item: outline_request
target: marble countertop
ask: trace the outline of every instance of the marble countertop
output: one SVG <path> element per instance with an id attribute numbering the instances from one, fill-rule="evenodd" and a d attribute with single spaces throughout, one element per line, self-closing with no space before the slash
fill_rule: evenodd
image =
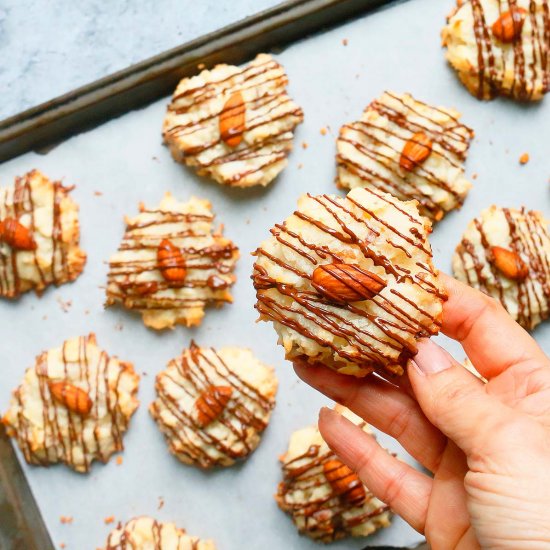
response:
<path id="1" fill-rule="evenodd" d="M 0 105 L 0 119 L 10 116 L 135 63 L 280 3 L 282 0 L 158 0 L 154 2 L 142 0 L 81 0 L 77 2 L 70 0 L 1 0 L 0 5 L 0 89 L 3 93 Z"/>

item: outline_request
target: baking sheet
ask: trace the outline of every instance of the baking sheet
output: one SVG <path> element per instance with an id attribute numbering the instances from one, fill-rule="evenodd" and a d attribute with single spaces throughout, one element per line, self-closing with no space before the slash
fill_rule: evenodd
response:
<path id="1" fill-rule="evenodd" d="M 0 302 L 0 411 L 6 410 L 11 392 L 40 351 L 59 345 L 65 338 L 94 331 L 102 348 L 133 363 L 143 375 L 139 395 L 141 403 L 126 436 L 122 464 L 95 465 L 87 476 L 73 473 L 62 465 L 47 469 L 23 466 L 55 544 L 78 550 L 100 548 L 113 525 L 105 525 L 103 519 L 113 515 L 118 522 L 143 513 L 175 522 L 197 536 L 214 539 L 221 550 L 273 548 L 298 549 L 318 548 L 317 544 L 298 536 L 288 516 L 279 511 L 272 497 L 281 476 L 277 456 L 286 450 L 288 439 L 293 430 L 315 421 L 319 407 L 328 401 L 299 381 L 285 360 L 270 323 L 255 324 L 254 292 L 249 278 L 253 261 L 250 255 L 271 226 L 292 212 L 299 194 L 333 192 L 335 140 L 340 126 L 359 117 L 364 107 L 384 90 L 407 91 L 427 102 L 457 107 L 476 132 L 467 164 L 467 175 L 478 174 L 463 210 L 450 215 L 434 229 L 432 240 L 437 267 L 449 271 L 451 254 L 469 219 L 491 204 L 537 208 L 549 214 L 550 138 L 550 99 L 538 105 L 522 106 L 504 99 L 482 104 L 468 94 L 445 63 L 438 34 L 453 0 L 416 0 L 387 9 L 293 45 L 277 56 L 289 74 L 291 95 L 305 110 L 305 123 L 296 131 L 296 146 L 285 172 L 268 189 L 228 189 L 195 176 L 190 170 L 173 162 L 167 149 L 161 145 L 160 129 L 167 99 L 71 139 L 43 156 L 31 153 L 0 166 L 0 185 L 12 184 L 12 178 L 35 167 L 52 177 L 77 186 L 72 196 L 81 204 L 82 247 L 89 253 L 85 273 L 73 284 L 50 290 L 40 299 L 30 293 L 15 303 Z M 124 230 L 123 215 L 136 213 L 139 201 L 156 205 L 166 190 L 182 200 L 193 194 L 209 199 L 227 234 L 240 246 L 242 257 L 238 265 L 233 305 L 208 312 L 200 328 L 158 333 L 144 328 L 139 316 L 117 308 L 103 310 L 106 261 L 118 245 Z M 276 367 L 280 382 L 277 406 L 259 449 L 244 464 L 229 469 L 206 473 L 183 465 L 171 456 L 147 409 L 154 396 L 154 375 L 193 338 L 205 346 L 242 345 L 252 348 L 259 358 Z M 348 540 L 332 544 L 334 549 L 363 548 L 366 543 L 404 545 L 420 541 L 421 537 L 396 517 L 392 526 L 367 540 Z M 534 332 L 544 349 L 550 352 L 550 322 Z M 381 435 L 382 444 L 405 456 L 391 439 Z M 520 167 L 518 157 L 527 151 L 532 161 Z M 453 343 L 448 346 L 460 360 L 464 353 Z M 61 525 L 59 516 L 73 516 L 73 524 Z"/>

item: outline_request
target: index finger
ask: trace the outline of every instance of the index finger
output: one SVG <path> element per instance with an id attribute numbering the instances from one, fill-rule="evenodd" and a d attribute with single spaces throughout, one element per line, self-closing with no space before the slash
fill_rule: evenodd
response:
<path id="1" fill-rule="evenodd" d="M 547 357 L 532 337 L 518 324 L 509 315 L 499 302 L 441 272 L 440 277 L 448 293 L 448 299 L 443 306 L 443 317 L 442 332 L 451 338 L 460 342 L 468 356 L 478 371 L 486 378 L 493 378 L 513 365 L 533 363 L 534 367 L 548 361 Z"/>

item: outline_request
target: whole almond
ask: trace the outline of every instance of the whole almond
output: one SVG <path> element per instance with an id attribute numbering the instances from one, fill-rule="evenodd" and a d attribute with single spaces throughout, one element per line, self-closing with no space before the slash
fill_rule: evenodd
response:
<path id="1" fill-rule="evenodd" d="M 334 263 L 319 266 L 314 271 L 312 277 L 312 286 L 324 296 L 330 300 L 337 303 L 348 303 L 372 298 L 384 288 L 386 284 L 379 276 L 355 264 Z"/>
<path id="2" fill-rule="evenodd" d="M 417 166 L 424 162 L 428 158 L 431 153 L 433 144 L 430 138 L 423 133 L 419 132 L 414 134 L 405 144 L 402 151 L 399 164 L 404 170 L 411 171 Z"/>
<path id="3" fill-rule="evenodd" d="M 1 221 L 0 222 L 0 242 L 4 242 L 13 248 L 19 250 L 35 250 L 37 246 L 29 229 L 21 224 L 17 219 L 9 217 Z"/>
<path id="4" fill-rule="evenodd" d="M 92 407 L 92 401 L 87 392 L 66 381 L 60 381 L 56 382 L 50 381 L 48 385 L 51 393 L 54 399 L 76 414 L 83 416 L 88 415 Z"/>
<path id="5" fill-rule="evenodd" d="M 243 138 L 243 133 L 245 129 L 245 104 L 241 92 L 234 92 L 225 103 L 219 117 L 219 128 L 221 140 L 231 147 L 235 147 L 239 145 Z"/>
<path id="6" fill-rule="evenodd" d="M 185 260 L 180 249 L 169 240 L 164 238 L 160 243 L 157 250 L 157 258 L 158 268 L 166 281 L 177 283 L 183 283 L 186 276 L 186 271 Z"/>
<path id="7" fill-rule="evenodd" d="M 323 463 L 323 472 L 332 489 L 334 495 L 341 497 L 354 506 L 360 506 L 366 500 L 366 492 L 363 484 L 357 475 L 347 466 L 337 459 L 333 459 Z"/>
<path id="8" fill-rule="evenodd" d="M 499 40 L 504 43 L 512 43 L 520 37 L 527 12 L 525 9 L 518 7 L 511 7 L 510 11 L 503 12 L 493 25 L 492 28 L 493 35 Z"/>
<path id="9" fill-rule="evenodd" d="M 522 281 L 528 276 L 529 270 L 527 265 L 516 252 L 508 249 L 496 246 L 491 247 L 492 262 L 503 275 L 508 278 L 513 280 Z"/>
<path id="10" fill-rule="evenodd" d="M 232 388 L 228 386 L 217 386 L 211 385 L 205 389 L 196 401 L 195 406 L 197 410 L 197 423 L 203 428 L 218 418 L 222 413 L 232 395 Z"/>

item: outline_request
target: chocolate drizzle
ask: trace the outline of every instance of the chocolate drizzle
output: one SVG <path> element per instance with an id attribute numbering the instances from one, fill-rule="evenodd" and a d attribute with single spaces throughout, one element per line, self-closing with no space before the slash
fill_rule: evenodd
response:
<path id="1" fill-rule="evenodd" d="M 104 550 L 138 550 L 146 547 L 152 550 L 165 550 L 169 548 L 181 550 L 214 550 L 214 545 L 209 541 L 202 541 L 187 534 L 185 530 L 177 527 L 171 523 L 160 522 L 150 517 L 143 516 L 132 519 L 124 525 L 120 524 L 109 536 Z"/>
<path id="2" fill-rule="evenodd" d="M 538 212 L 504 208 L 492 207 L 478 218 L 474 219 L 457 247 L 453 261 L 453 271 L 457 278 L 493 297 L 498 300 L 524 328 L 531 329 L 550 315 L 550 238 L 545 221 Z M 491 250 L 493 246 L 503 246 L 517 254 L 530 270 L 525 280 L 512 280 L 505 277 L 494 264 Z M 503 240 L 497 228 L 502 226 L 505 236 Z M 491 232 L 486 226 L 490 222 Z"/>
<path id="3" fill-rule="evenodd" d="M 456 17 L 460 17 L 461 10 L 470 8 L 472 12 L 475 43 L 477 50 L 477 66 L 470 69 L 477 72 L 477 90 L 472 91 L 480 99 L 490 99 L 499 94 L 509 95 L 521 100 L 529 100 L 540 99 L 550 88 L 550 6 L 547 0 L 529 0 L 525 23 L 519 36 L 509 44 L 501 41 L 493 35 L 492 27 L 496 21 L 489 20 L 484 6 L 488 3 L 483 0 L 470 0 L 457 11 Z M 516 0 L 498 0 L 498 16 L 522 6 L 527 7 L 526 3 L 521 4 Z M 454 13 L 449 19 L 449 25 L 453 25 Z"/>
<path id="4" fill-rule="evenodd" d="M 37 246 L 34 250 L 17 250 L 4 243 L 0 243 L 0 297 L 17 298 L 22 293 L 34 288 L 40 295 L 49 284 L 58 285 L 75 280 L 82 272 L 86 259 L 85 253 L 78 248 L 79 238 L 78 219 L 69 211 L 77 208 L 68 196 L 72 188 L 63 186 L 60 182 L 51 182 L 36 169 L 21 177 L 16 177 L 14 187 L 0 189 L 0 220 L 12 217 L 25 225 L 30 231 Z M 42 211 L 39 224 L 36 219 L 35 211 L 38 207 Z M 44 211 L 51 211 L 51 222 L 46 221 Z"/>
<path id="5" fill-rule="evenodd" d="M 151 314 L 172 310 L 179 321 L 189 325 L 198 324 L 202 318 L 202 312 L 207 303 L 221 304 L 232 300 L 227 288 L 236 281 L 232 272 L 239 254 L 236 246 L 218 232 L 212 230 L 214 215 L 203 207 L 208 203 L 194 199 L 188 205 L 201 204 L 204 212 L 181 211 L 181 203 L 177 203 L 168 196 L 164 207 L 151 210 L 143 208 L 138 216 L 129 222 L 119 251 L 110 259 L 107 292 L 107 306 L 119 301 L 127 308 Z M 159 245 L 167 240 L 179 250 L 186 274 L 181 280 L 168 280 L 161 272 L 158 257 Z M 156 327 L 164 328 L 174 323 Z"/>
<path id="6" fill-rule="evenodd" d="M 373 532 L 376 528 L 389 525 L 389 507 L 378 501 L 366 486 L 360 483 L 355 476 L 350 476 L 349 488 L 338 487 L 327 478 L 330 473 L 329 466 L 338 459 L 323 441 L 321 444 L 313 444 L 304 452 L 288 460 L 282 457 L 283 481 L 279 484 L 276 499 L 281 509 L 291 514 L 298 530 L 316 540 L 330 542 L 348 536 L 362 527 L 364 528 L 363 535 Z M 360 488 L 360 499 L 350 498 L 350 495 L 357 496 Z"/>
<path id="7" fill-rule="evenodd" d="M 123 384 L 128 387 L 127 377 L 133 377 L 133 394 L 137 391 L 138 378 L 131 364 L 120 362 L 115 358 L 111 359 L 104 351 L 97 350 L 96 337 L 92 334 L 86 337 L 66 341 L 60 350 L 45 352 L 38 356 L 33 372 L 27 372 L 23 384 L 15 390 L 10 409 L 4 418 L 28 463 L 45 466 L 51 463 L 62 462 L 79 472 L 88 472 L 94 458 L 106 463 L 112 453 L 123 450 L 122 434 L 126 431 L 130 417 L 137 406 L 137 401 L 130 394 L 130 402 L 122 406 L 119 402 Z M 92 402 L 91 410 L 85 417 L 77 414 L 55 400 L 51 393 L 49 383 L 58 381 L 67 381 L 86 392 Z M 28 410 L 39 406 L 42 413 L 41 425 L 36 424 Z M 40 402 L 34 403 L 35 396 L 33 388 L 36 383 Z M 56 364 L 61 359 L 61 370 Z"/>
<path id="8" fill-rule="evenodd" d="M 396 198 L 370 190 L 353 190 L 347 199 L 338 199 L 325 195 L 307 197 L 307 202 L 288 219 L 271 230 L 272 238 L 257 248 L 253 276 L 257 299 L 256 307 L 262 319 L 269 319 L 315 342 L 322 347 L 321 353 L 332 352 L 335 368 L 352 365 L 361 370 L 358 375 L 366 375 L 374 369 L 402 373 L 402 368 L 416 352 L 416 339 L 438 333 L 440 325 L 441 301 L 445 296 L 438 286 L 424 227 L 420 217 L 415 218 L 405 211 Z M 388 285 L 372 298 L 352 303 L 343 303 L 328 299 L 312 286 L 312 273 L 320 264 L 359 263 L 365 270 L 378 274 Z M 407 235 L 396 227 L 414 227 L 419 233 Z M 291 356 L 306 352 L 297 348 L 292 350 Z M 380 202 L 385 210 L 382 214 Z"/>
<path id="9" fill-rule="evenodd" d="M 180 83 L 169 106 L 164 125 L 163 136 L 176 159 L 196 168 L 199 175 L 209 175 L 221 183 L 233 186 L 243 186 L 269 183 L 286 164 L 286 157 L 292 148 L 292 131 L 303 119 L 303 112 L 290 98 L 286 92 L 288 80 L 281 66 L 268 55 L 261 54 L 253 62 L 241 69 L 235 67 L 219 66 L 196 77 L 205 83 L 199 86 L 191 86 L 193 79 L 186 79 Z M 245 138 L 237 144 L 226 143 L 220 134 L 218 124 L 225 102 L 219 99 L 231 97 L 238 92 L 245 98 L 245 124 L 239 127 L 239 135 Z"/>
<path id="10" fill-rule="evenodd" d="M 261 432 L 265 431 L 275 400 L 276 381 L 272 385 L 272 394 L 264 393 L 239 376 L 237 368 L 231 364 L 231 358 L 210 348 L 204 350 L 192 342 L 190 348 L 179 357 L 169 362 L 166 370 L 157 376 L 156 385 L 157 399 L 150 405 L 150 412 L 167 438 L 172 453 L 185 463 L 192 464 L 205 468 L 216 466 L 228 466 L 250 454 L 257 446 Z M 196 408 L 196 402 L 210 387 L 221 385 L 229 389 L 231 395 L 217 418 L 204 426 Z"/>
<path id="11" fill-rule="evenodd" d="M 420 213 L 435 221 L 441 219 L 446 211 L 461 206 L 470 185 L 463 177 L 463 166 L 474 131 L 459 122 L 458 116 L 451 111 L 431 106 L 414 99 L 408 94 L 399 95 L 386 91 L 380 99 L 373 101 L 366 109 L 361 120 L 342 127 L 337 144 L 338 186 L 350 189 L 359 185 L 390 193 L 402 200 L 418 200 Z M 420 133 L 428 137 L 433 143 L 433 162 L 415 166 L 411 172 L 400 167 L 400 159 L 405 146 L 412 136 Z"/>

